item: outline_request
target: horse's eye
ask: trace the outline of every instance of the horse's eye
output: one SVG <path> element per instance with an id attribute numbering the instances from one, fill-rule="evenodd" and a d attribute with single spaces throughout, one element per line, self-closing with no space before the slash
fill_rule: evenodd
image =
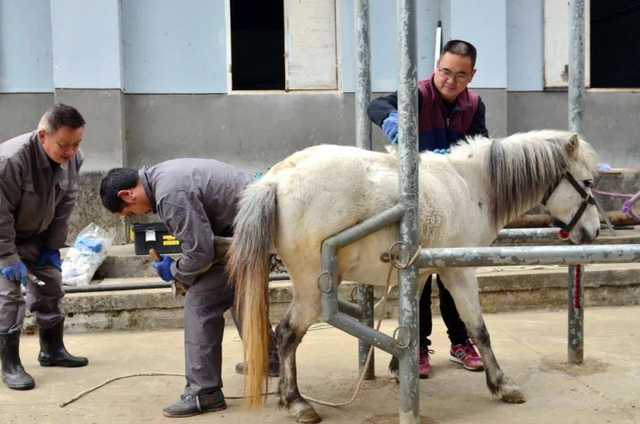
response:
<path id="1" fill-rule="evenodd" d="M 593 180 L 589 179 L 590 180 L 585 180 L 583 181 L 584 185 L 586 188 L 590 188 L 593 187 Z"/>

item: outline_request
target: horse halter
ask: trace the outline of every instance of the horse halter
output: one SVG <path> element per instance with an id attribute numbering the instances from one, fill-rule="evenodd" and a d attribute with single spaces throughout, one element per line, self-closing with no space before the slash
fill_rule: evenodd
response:
<path id="1" fill-rule="evenodd" d="M 569 223 L 570 224 L 566 224 L 561 220 L 554 218 L 553 224 L 562 229 L 561 236 L 566 239 L 571 231 L 580 219 L 589 204 L 594 205 L 596 204 L 595 199 L 592 194 L 586 192 L 586 190 L 580 185 L 568 170 L 563 176 L 574 188 L 578 192 L 582 198 L 582 202 L 578 210 Z M 541 203 L 546 206 L 548 200 L 560 183 L 552 190 L 546 193 Z"/>

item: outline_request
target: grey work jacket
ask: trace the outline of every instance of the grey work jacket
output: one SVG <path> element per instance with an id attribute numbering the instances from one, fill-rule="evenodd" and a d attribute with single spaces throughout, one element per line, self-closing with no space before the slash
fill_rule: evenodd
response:
<path id="1" fill-rule="evenodd" d="M 227 164 L 215 160 L 201 159 L 177 159 L 164 162 L 152 167 L 145 167 L 139 171 L 139 176 L 154 213 L 157 213 L 168 229 L 181 243 L 183 256 L 171 266 L 174 278 L 188 285 L 192 285 L 205 268 L 213 261 L 215 236 L 229 237 L 233 236 L 233 221 L 236 215 L 238 200 L 246 185 L 252 181 L 250 174 Z"/>
<path id="2" fill-rule="evenodd" d="M 71 214 L 77 197 L 77 184 L 79 171 L 84 159 L 83 151 L 79 151 L 68 163 L 60 165 L 54 173 L 49 159 L 38 137 L 38 132 L 34 131 L 17 137 L 0 144 L 0 268 L 4 268 L 21 262 L 16 249 L 16 244 L 26 243 L 32 237 L 46 232 L 45 246 L 55 250 L 65 246 Z"/>

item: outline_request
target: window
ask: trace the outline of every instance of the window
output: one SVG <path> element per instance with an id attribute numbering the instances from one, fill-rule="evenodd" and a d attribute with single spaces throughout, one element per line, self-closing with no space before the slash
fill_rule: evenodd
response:
<path id="1" fill-rule="evenodd" d="M 230 0 L 231 40 L 231 60 L 232 86 L 233 90 L 283 90 L 285 86 L 284 29 L 284 6 L 282 0 Z"/>
<path id="2" fill-rule="evenodd" d="M 233 90 L 334 90 L 338 88 L 336 36 L 336 0 L 228 0 L 230 8 L 231 52 L 231 63 L 230 70 Z"/>
<path id="3" fill-rule="evenodd" d="M 640 19 L 640 0 L 610 0 L 606 1 L 591 1 L 591 86 L 601 88 L 635 88 L 640 87 L 640 74 L 635 66 L 631 65 L 640 63 L 640 49 L 638 23 Z"/>

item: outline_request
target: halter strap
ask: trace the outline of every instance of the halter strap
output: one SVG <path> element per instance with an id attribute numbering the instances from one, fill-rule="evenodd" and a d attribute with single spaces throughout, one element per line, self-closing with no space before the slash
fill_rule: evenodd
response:
<path id="1" fill-rule="evenodd" d="M 554 218 L 553 224 L 562 229 L 565 233 L 569 233 L 579 221 L 589 204 L 595 205 L 595 199 L 591 194 L 586 192 L 582 186 L 577 182 L 571 173 L 568 171 L 562 176 L 570 183 L 583 199 L 581 206 L 568 224 L 566 224 L 562 221 L 556 218 Z M 557 184 L 554 189 L 548 192 L 542 200 L 542 204 L 546 206 L 548 199 L 557 188 Z"/>

